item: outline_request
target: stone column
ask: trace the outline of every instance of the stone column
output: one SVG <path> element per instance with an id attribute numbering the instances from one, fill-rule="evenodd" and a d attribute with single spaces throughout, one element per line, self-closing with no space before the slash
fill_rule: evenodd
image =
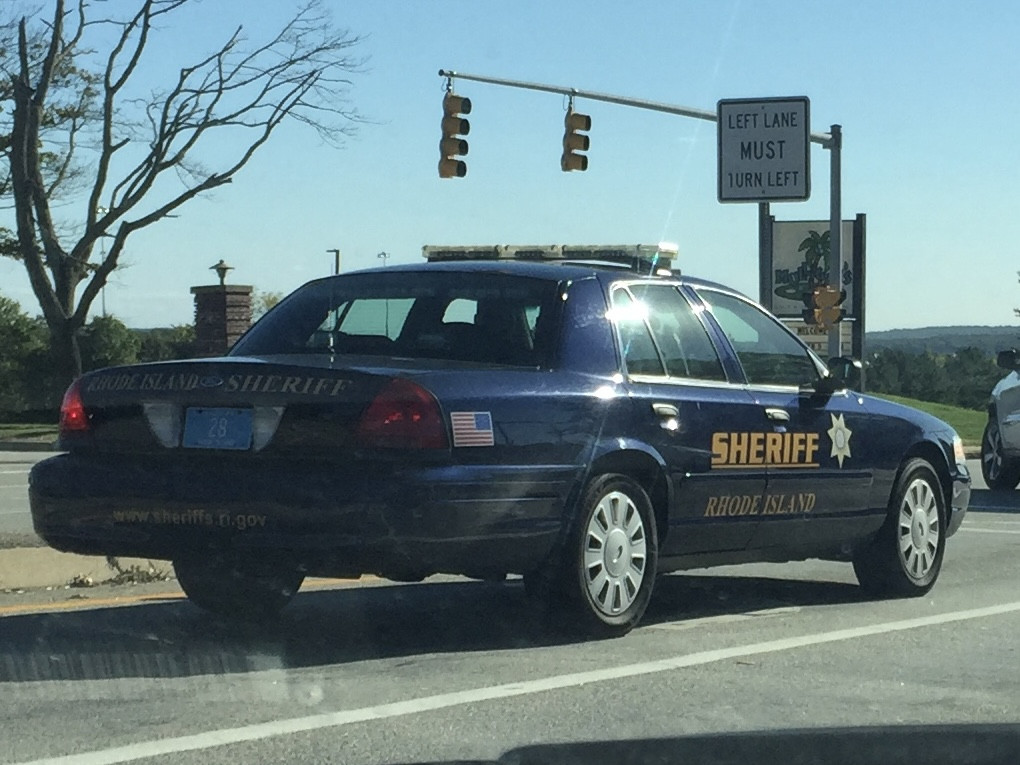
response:
<path id="1" fill-rule="evenodd" d="M 252 285 L 220 285 L 196 286 L 191 288 L 195 305 L 195 355 L 203 357 L 222 356 L 252 324 Z"/>

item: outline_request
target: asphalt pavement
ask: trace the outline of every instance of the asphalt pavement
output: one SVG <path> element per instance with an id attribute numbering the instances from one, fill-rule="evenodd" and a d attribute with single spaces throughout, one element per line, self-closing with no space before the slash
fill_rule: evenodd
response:
<path id="1" fill-rule="evenodd" d="M 51 762 L 94 764 L 139 761 L 168 763 L 329 762 L 360 764 L 489 760 L 503 756 L 503 762 L 695 761 L 700 762 L 1020 762 L 1020 591 L 1020 505 L 1017 492 L 977 491 L 975 509 L 949 544 L 941 578 L 929 596 L 907 600 L 867 600 L 847 564 L 811 562 L 700 570 L 661 578 L 643 626 L 619 641 L 581 642 L 549 631 L 516 580 L 500 585 L 440 577 L 418 584 L 309 582 L 277 623 L 242 627 L 207 616 L 183 598 L 172 582 L 0 594 L 0 719 L 4 719 L 0 763 Z"/>

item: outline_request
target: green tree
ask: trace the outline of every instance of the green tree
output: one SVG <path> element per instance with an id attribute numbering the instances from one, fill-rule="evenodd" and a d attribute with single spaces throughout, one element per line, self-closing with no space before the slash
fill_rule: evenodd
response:
<path id="1" fill-rule="evenodd" d="M 326 141 L 339 145 L 358 117 L 349 104 L 350 75 L 361 67 L 350 51 L 360 40 L 345 30 L 338 31 L 317 0 L 303 4 L 284 26 L 266 41 L 248 45 L 241 27 L 226 36 L 221 46 L 203 58 L 164 70 L 171 73 L 165 88 L 132 92 L 133 76 L 155 45 L 165 18 L 194 0 L 135 0 L 132 11 L 122 16 L 129 3 L 92 3 L 85 0 L 53 0 L 50 17 L 30 16 L 17 19 L 13 40 L 0 45 L 6 84 L 0 91 L 0 129 L 10 170 L 8 189 L 14 204 L 16 255 L 24 265 L 50 334 L 55 375 L 63 387 L 84 368 L 79 339 L 92 305 L 118 264 L 129 235 L 165 218 L 196 197 L 229 183 L 284 122 L 293 121 L 313 128 Z M 60 219 L 59 213 L 73 208 L 54 205 L 57 176 L 65 185 L 80 166 L 90 168 L 77 209 L 84 211 L 80 220 Z M 73 78 L 80 61 L 97 61 L 94 74 Z M 95 248 L 102 237 L 108 237 L 107 248 Z M 215 150 L 198 155 L 215 140 Z"/>
<path id="2" fill-rule="evenodd" d="M 193 347 L 195 336 L 195 331 L 193 325 L 181 325 L 168 328 L 158 328 L 146 330 L 137 330 L 141 344 L 138 353 L 138 362 L 148 362 L 187 358 L 193 355 Z"/>
<path id="3" fill-rule="evenodd" d="M 282 292 L 266 291 L 262 291 L 256 289 L 252 297 L 252 318 L 253 322 L 260 318 L 282 300 L 284 296 Z"/>
<path id="4" fill-rule="evenodd" d="M 81 335 L 81 348 L 83 371 L 134 363 L 138 361 L 138 355 L 142 344 L 138 333 L 130 329 L 119 319 L 113 316 L 96 316 L 86 325 Z"/>
<path id="5" fill-rule="evenodd" d="M 23 312 L 19 303 L 0 294 L 0 412 L 13 413 L 32 407 L 33 401 L 31 385 L 26 376 L 26 369 L 30 359 L 41 354 L 45 349 L 47 339 L 45 325 Z"/>
<path id="6" fill-rule="evenodd" d="M 945 358 L 945 372 L 948 383 L 950 403 L 963 407 L 974 409 L 984 409 L 987 405 L 991 389 L 1003 373 L 996 365 L 994 359 L 988 354 L 976 348 L 965 348 Z"/>

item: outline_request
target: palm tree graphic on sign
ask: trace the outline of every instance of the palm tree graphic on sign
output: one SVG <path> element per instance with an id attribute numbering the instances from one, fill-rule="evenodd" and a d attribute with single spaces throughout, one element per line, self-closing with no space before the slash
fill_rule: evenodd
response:
<path id="1" fill-rule="evenodd" d="M 811 230 L 808 235 L 799 245 L 798 252 L 804 252 L 807 267 L 808 281 L 809 286 L 814 287 L 819 281 L 827 281 L 829 268 L 830 244 L 830 231 L 820 232 Z"/>

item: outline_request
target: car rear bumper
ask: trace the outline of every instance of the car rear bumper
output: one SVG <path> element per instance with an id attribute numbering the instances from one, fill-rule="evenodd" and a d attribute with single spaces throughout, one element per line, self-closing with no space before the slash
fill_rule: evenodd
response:
<path id="1" fill-rule="evenodd" d="M 29 494 L 35 531 L 52 547 L 71 552 L 171 559 L 183 555 L 223 549 L 288 556 L 312 574 L 337 576 L 372 573 L 393 578 L 417 578 L 433 573 L 491 574 L 530 571 L 548 555 L 559 536 L 566 498 L 575 475 L 573 469 L 558 467 L 518 470 L 492 466 L 404 467 L 392 464 L 360 465 L 354 470 L 332 463 L 219 464 L 108 460 L 66 454 L 39 462 L 31 471 Z"/>

